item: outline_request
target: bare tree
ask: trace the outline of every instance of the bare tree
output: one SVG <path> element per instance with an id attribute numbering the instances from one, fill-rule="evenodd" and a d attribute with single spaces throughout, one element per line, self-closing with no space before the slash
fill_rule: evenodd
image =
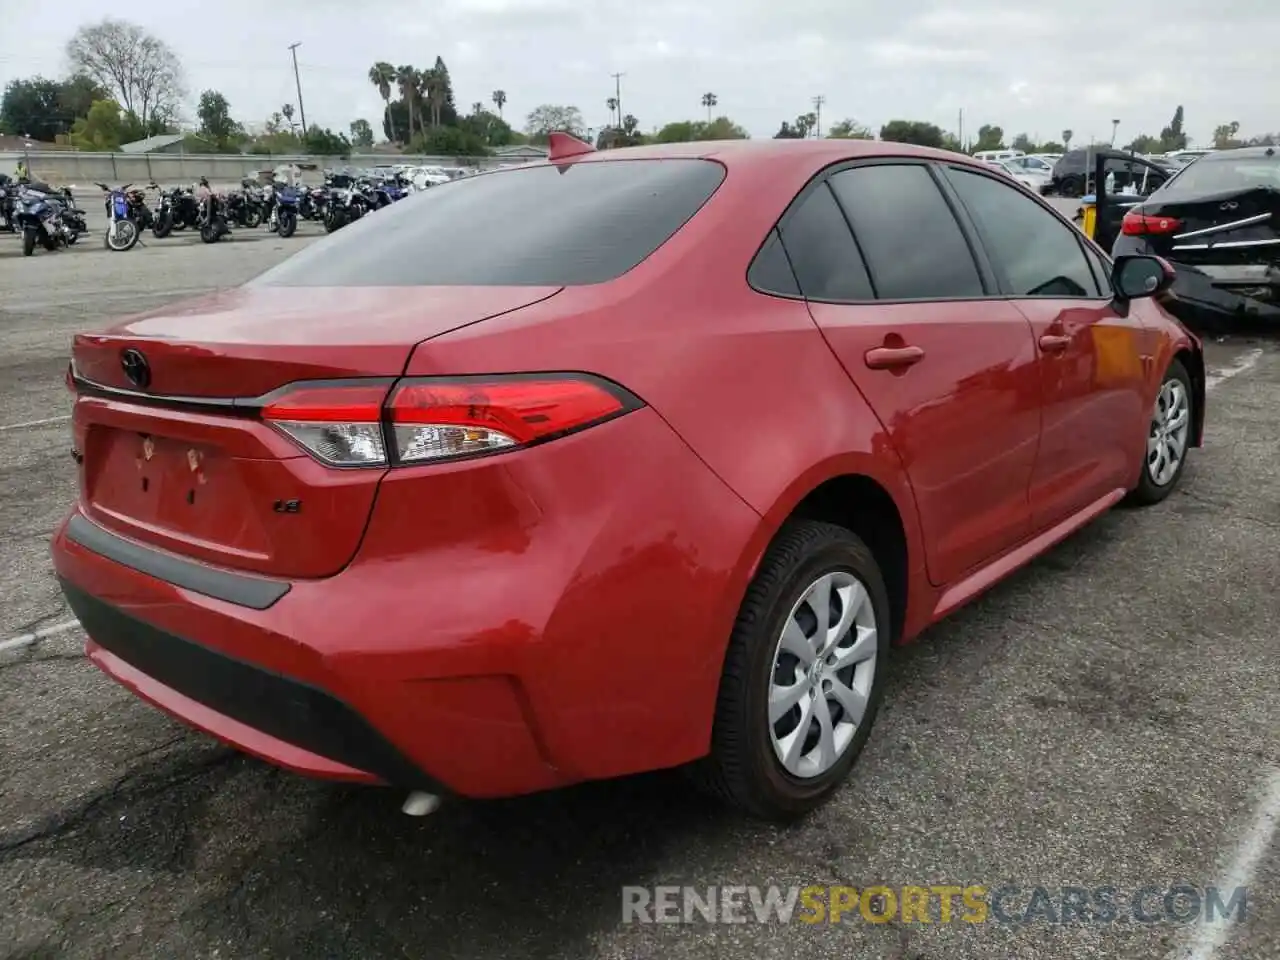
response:
<path id="1" fill-rule="evenodd" d="M 134 114 L 144 127 L 173 114 L 185 91 L 181 63 L 171 47 L 138 26 L 126 21 L 107 18 L 98 23 L 81 26 L 68 43 L 65 51 L 75 71 L 86 74 L 111 93 L 126 110 Z"/>

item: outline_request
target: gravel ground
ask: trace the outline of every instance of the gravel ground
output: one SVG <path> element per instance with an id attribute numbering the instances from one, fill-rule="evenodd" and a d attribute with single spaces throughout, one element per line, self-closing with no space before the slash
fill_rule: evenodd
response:
<path id="1" fill-rule="evenodd" d="M 693 795 L 669 773 L 506 802 L 448 806 L 423 821 L 400 815 L 398 794 L 304 781 L 222 748 L 134 699 L 86 663 L 74 628 L 0 658 L 0 958 L 384 958 L 709 960 L 717 958 L 984 960 L 1164 957 L 1263 958 L 1280 956 L 1279 860 L 1259 810 L 1280 761 L 1280 700 L 1275 693 L 1275 626 L 1280 618 L 1280 429 L 1273 410 L 1280 383 L 1280 352 L 1269 341 L 1229 340 L 1208 345 L 1213 377 L 1207 446 L 1195 456 L 1180 492 L 1156 509 L 1112 512 L 897 655 L 885 709 L 855 777 L 825 810 L 790 830 L 745 823 Z M 288 242 L 255 230 L 210 247 L 180 236 L 119 256 L 96 245 L 23 259 L 12 236 L 0 235 L 0 639 L 68 620 L 51 573 L 47 536 L 75 493 L 62 378 L 70 334 L 170 298 L 245 280 L 316 236 L 307 228 Z M 1022 887 L 1008 911 L 1022 911 L 1033 886 L 1121 887 L 1249 883 L 1246 921 L 1222 928 L 1223 947 L 1189 953 L 1196 929 L 1180 922 L 1048 923 L 640 924 L 620 922 L 623 885 L 923 885 L 946 883 Z"/>

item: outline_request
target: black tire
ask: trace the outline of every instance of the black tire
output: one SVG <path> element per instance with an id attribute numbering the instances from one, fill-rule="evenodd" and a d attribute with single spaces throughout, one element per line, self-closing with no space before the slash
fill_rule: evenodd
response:
<path id="1" fill-rule="evenodd" d="M 846 777 L 865 744 L 883 694 L 886 663 L 891 640 L 891 621 L 888 594 L 876 561 L 867 546 L 854 533 L 833 524 L 794 520 L 783 527 L 766 553 L 744 599 L 726 653 L 714 719 L 711 753 L 687 770 L 698 786 L 750 815 L 785 822 L 807 814 L 827 801 Z M 786 772 L 777 758 L 769 733 L 768 702 L 770 683 L 775 667 L 775 650 L 784 625 L 806 589 L 819 577 L 836 570 L 851 573 L 867 588 L 878 629 L 877 663 L 865 713 L 846 750 L 829 770 L 811 779 L 799 779 Z"/>
<path id="2" fill-rule="evenodd" d="M 217 242 L 223 235 L 226 231 L 226 226 L 220 218 L 207 222 L 200 227 L 200 237 L 202 241 L 207 244 L 211 244 Z"/>
<path id="3" fill-rule="evenodd" d="M 326 233 L 331 233 L 341 228 L 346 222 L 346 218 L 344 214 L 332 212 L 325 217 L 323 225 Z"/>
<path id="4" fill-rule="evenodd" d="M 161 214 L 155 221 L 152 226 L 153 235 L 158 239 L 162 239 L 170 235 L 174 228 L 173 218 L 171 214 Z"/>
<path id="5" fill-rule="evenodd" d="M 1197 412 L 1195 408 L 1196 398 L 1188 372 L 1180 361 L 1175 358 L 1164 374 L 1144 439 L 1142 465 L 1139 483 L 1126 497 L 1125 504 L 1132 506 L 1149 506 L 1161 502 L 1171 494 L 1182 478 L 1191 450 L 1191 438 Z M 1148 443 L 1157 428 L 1156 412 L 1159 405 L 1159 397 L 1169 383 L 1179 384 L 1186 398 L 1187 434 L 1183 447 L 1181 459 L 1172 475 L 1162 483 L 1158 483 L 1153 475 L 1153 466 L 1148 450 Z"/>
<path id="6" fill-rule="evenodd" d="M 295 213 L 290 210 L 283 210 L 278 213 L 278 235 L 282 238 L 287 238 L 292 236 L 296 232 L 297 226 L 297 218 Z"/>
<path id="7" fill-rule="evenodd" d="M 263 221 L 262 210 L 257 204 L 247 207 L 243 220 L 243 225 L 249 229 L 256 229 L 260 227 Z"/>
<path id="8" fill-rule="evenodd" d="M 23 229 L 22 250 L 23 256 L 28 257 L 33 256 L 38 238 L 38 231 L 32 227 L 27 227 Z"/>
<path id="9" fill-rule="evenodd" d="M 1063 178 L 1060 188 L 1062 196 L 1070 198 L 1078 198 L 1084 195 L 1084 189 L 1085 183 L 1084 178 L 1074 175 L 1070 175 Z"/>

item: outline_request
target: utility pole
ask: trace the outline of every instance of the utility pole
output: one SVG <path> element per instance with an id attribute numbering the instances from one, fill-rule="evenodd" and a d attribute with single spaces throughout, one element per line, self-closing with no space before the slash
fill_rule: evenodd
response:
<path id="1" fill-rule="evenodd" d="M 289 46 L 292 55 L 299 110 L 304 138 L 308 129 L 305 119 L 305 109 L 303 103 L 296 52 L 297 47 L 300 46 L 300 42 L 295 42 Z"/>
<path id="2" fill-rule="evenodd" d="M 617 103 L 617 126 L 621 130 L 623 113 L 620 89 L 620 81 L 621 77 L 627 75 L 623 72 L 618 72 L 610 75 L 615 79 L 615 99 Z"/>
<path id="3" fill-rule="evenodd" d="M 958 125 L 957 140 L 961 152 L 966 152 L 965 147 L 963 121 L 963 109 L 960 109 L 958 115 Z"/>
<path id="4" fill-rule="evenodd" d="M 813 97 L 812 101 L 815 111 L 815 138 L 821 138 L 821 108 L 825 101 L 825 97 L 821 95 Z"/>

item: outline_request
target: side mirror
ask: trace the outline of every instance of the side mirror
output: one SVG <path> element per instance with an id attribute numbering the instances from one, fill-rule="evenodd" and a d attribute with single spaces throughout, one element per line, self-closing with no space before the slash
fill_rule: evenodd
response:
<path id="1" fill-rule="evenodd" d="M 1112 287 L 1121 299 L 1130 300 L 1155 296 L 1168 290 L 1176 280 L 1176 272 L 1170 264 L 1160 257 L 1140 255 L 1127 255 L 1116 258 L 1112 273 Z"/>

